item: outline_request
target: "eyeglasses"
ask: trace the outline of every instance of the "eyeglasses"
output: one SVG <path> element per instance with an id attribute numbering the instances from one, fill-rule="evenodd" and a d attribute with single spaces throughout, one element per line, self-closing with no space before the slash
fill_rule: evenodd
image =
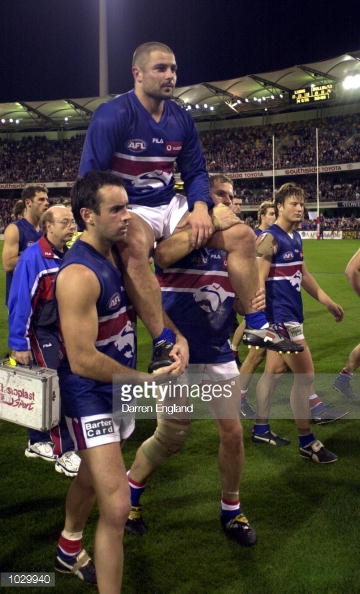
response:
<path id="1" fill-rule="evenodd" d="M 75 219 L 66 219 L 58 220 L 54 219 L 54 223 L 57 223 L 63 226 L 64 227 L 76 226 L 76 222 Z"/>

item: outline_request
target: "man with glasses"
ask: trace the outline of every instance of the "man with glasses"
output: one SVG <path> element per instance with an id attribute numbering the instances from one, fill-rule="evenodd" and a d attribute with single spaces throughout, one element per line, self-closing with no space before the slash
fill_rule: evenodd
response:
<path id="1" fill-rule="evenodd" d="M 57 312 L 53 294 L 53 282 L 67 248 L 65 243 L 71 239 L 76 227 L 71 210 L 65 206 L 59 205 L 48 208 L 41 217 L 40 226 L 43 236 L 35 243 L 27 248 L 20 257 L 13 274 L 8 303 L 9 311 L 9 338 L 8 343 L 11 350 L 11 357 L 20 364 L 29 365 L 34 361 L 37 366 L 57 369 L 60 361 L 60 345 L 57 326 Z M 76 476 L 81 460 L 73 450 L 73 445 L 65 421 L 61 421 L 59 426 L 52 429 L 50 433 L 29 429 L 29 442 L 24 455 L 30 458 L 38 457 L 47 461 L 55 462 L 55 470 L 68 476 Z"/>

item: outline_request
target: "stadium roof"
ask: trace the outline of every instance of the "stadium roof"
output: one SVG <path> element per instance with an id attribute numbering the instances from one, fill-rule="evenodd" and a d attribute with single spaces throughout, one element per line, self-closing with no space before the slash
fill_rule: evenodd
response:
<path id="1" fill-rule="evenodd" d="M 299 109 L 342 104 L 359 101 L 360 90 L 344 90 L 342 83 L 346 76 L 360 76 L 360 51 L 354 51 L 333 58 L 312 63 L 299 65 L 276 71 L 249 75 L 229 80 L 210 82 L 176 88 L 174 95 L 175 100 L 186 109 L 190 109 L 195 121 L 208 121 L 225 120 L 230 118 L 268 113 L 279 113 Z M 86 129 L 92 114 L 98 105 L 115 95 L 101 97 L 62 99 L 51 101 L 20 101 L 0 104 L 0 132 L 23 132 L 75 129 Z"/>

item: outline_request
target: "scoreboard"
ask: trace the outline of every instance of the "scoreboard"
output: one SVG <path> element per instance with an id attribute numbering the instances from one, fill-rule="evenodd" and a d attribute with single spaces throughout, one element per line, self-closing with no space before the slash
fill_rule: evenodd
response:
<path id="1" fill-rule="evenodd" d="M 323 102 L 335 97 L 335 83 L 328 83 L 321 85 L 313 85 L 309 86 L 299 89 L 294 90 L 290 96 L 290 102 L 297 104 L 307 104 L 317 102 Z"/>

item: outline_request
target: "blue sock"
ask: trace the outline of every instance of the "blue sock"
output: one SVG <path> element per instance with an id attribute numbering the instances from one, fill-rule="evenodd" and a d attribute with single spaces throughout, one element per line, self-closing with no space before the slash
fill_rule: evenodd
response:
<path id="1" fill-rule="evenodd" d="M 253 432 L 256 434 L 261 435 L 269 431 L 270 431 L 270 425 L 268 424 L 254 424 L 253 428 Z"/>
<path id="2" fill-rule="evenodd" d="M 325 404 L 322 402 L 321 402 L 315 406 L 311 408 L 310 409 L 311 414 L 312 416 L 316 416 L 319 413 L 325 408 Z"/>
<path id="3" fill-rule="evenodd" d="M 230 520 L 230 519 L 235 517 L 240 513 L 241 513 L 240 501 L 231 502 L 226 500 L 223 497 L 221 500 L 221 517 L 226 521 Z"/>
<path id="4" fill-rule="evenodd" d="M 155 346 L 162 341 L 167 341 L 173 344 L 175 343 L 175 336 L 172 330 L 166 327 L 165 326 L 162 332 L 157 338 L 153 339 L 153 346 Z"/>
<path id="5" fill-rule="evenodd" d="M 128 474 L 128 481 L 130 489 L 130 493 L 131 505 L 134 506 L 139 506 L 140 504 L 140 498 L 144 491 L 146 487 L 146 483 L 138 483 L 132 479 L 130 479 Z"/>
<path id="6" fill-rule="evenodd" d="M 311 442 L 315 441 L 315 437 L 312 433 L 309 435 L 304 436 L 300 435 L 299 438 L 299 446 L 303 448 L 310 444 Z"/>
<path id="7" fill-rule="evenodd" d="M 250 313 L 245 315 L 246 326 L 250 328 L 256 329 L 260 329 L 264 327 L 268 324 L 265 314 L 263 311 L 259 311 L 261 312 Z"/>

